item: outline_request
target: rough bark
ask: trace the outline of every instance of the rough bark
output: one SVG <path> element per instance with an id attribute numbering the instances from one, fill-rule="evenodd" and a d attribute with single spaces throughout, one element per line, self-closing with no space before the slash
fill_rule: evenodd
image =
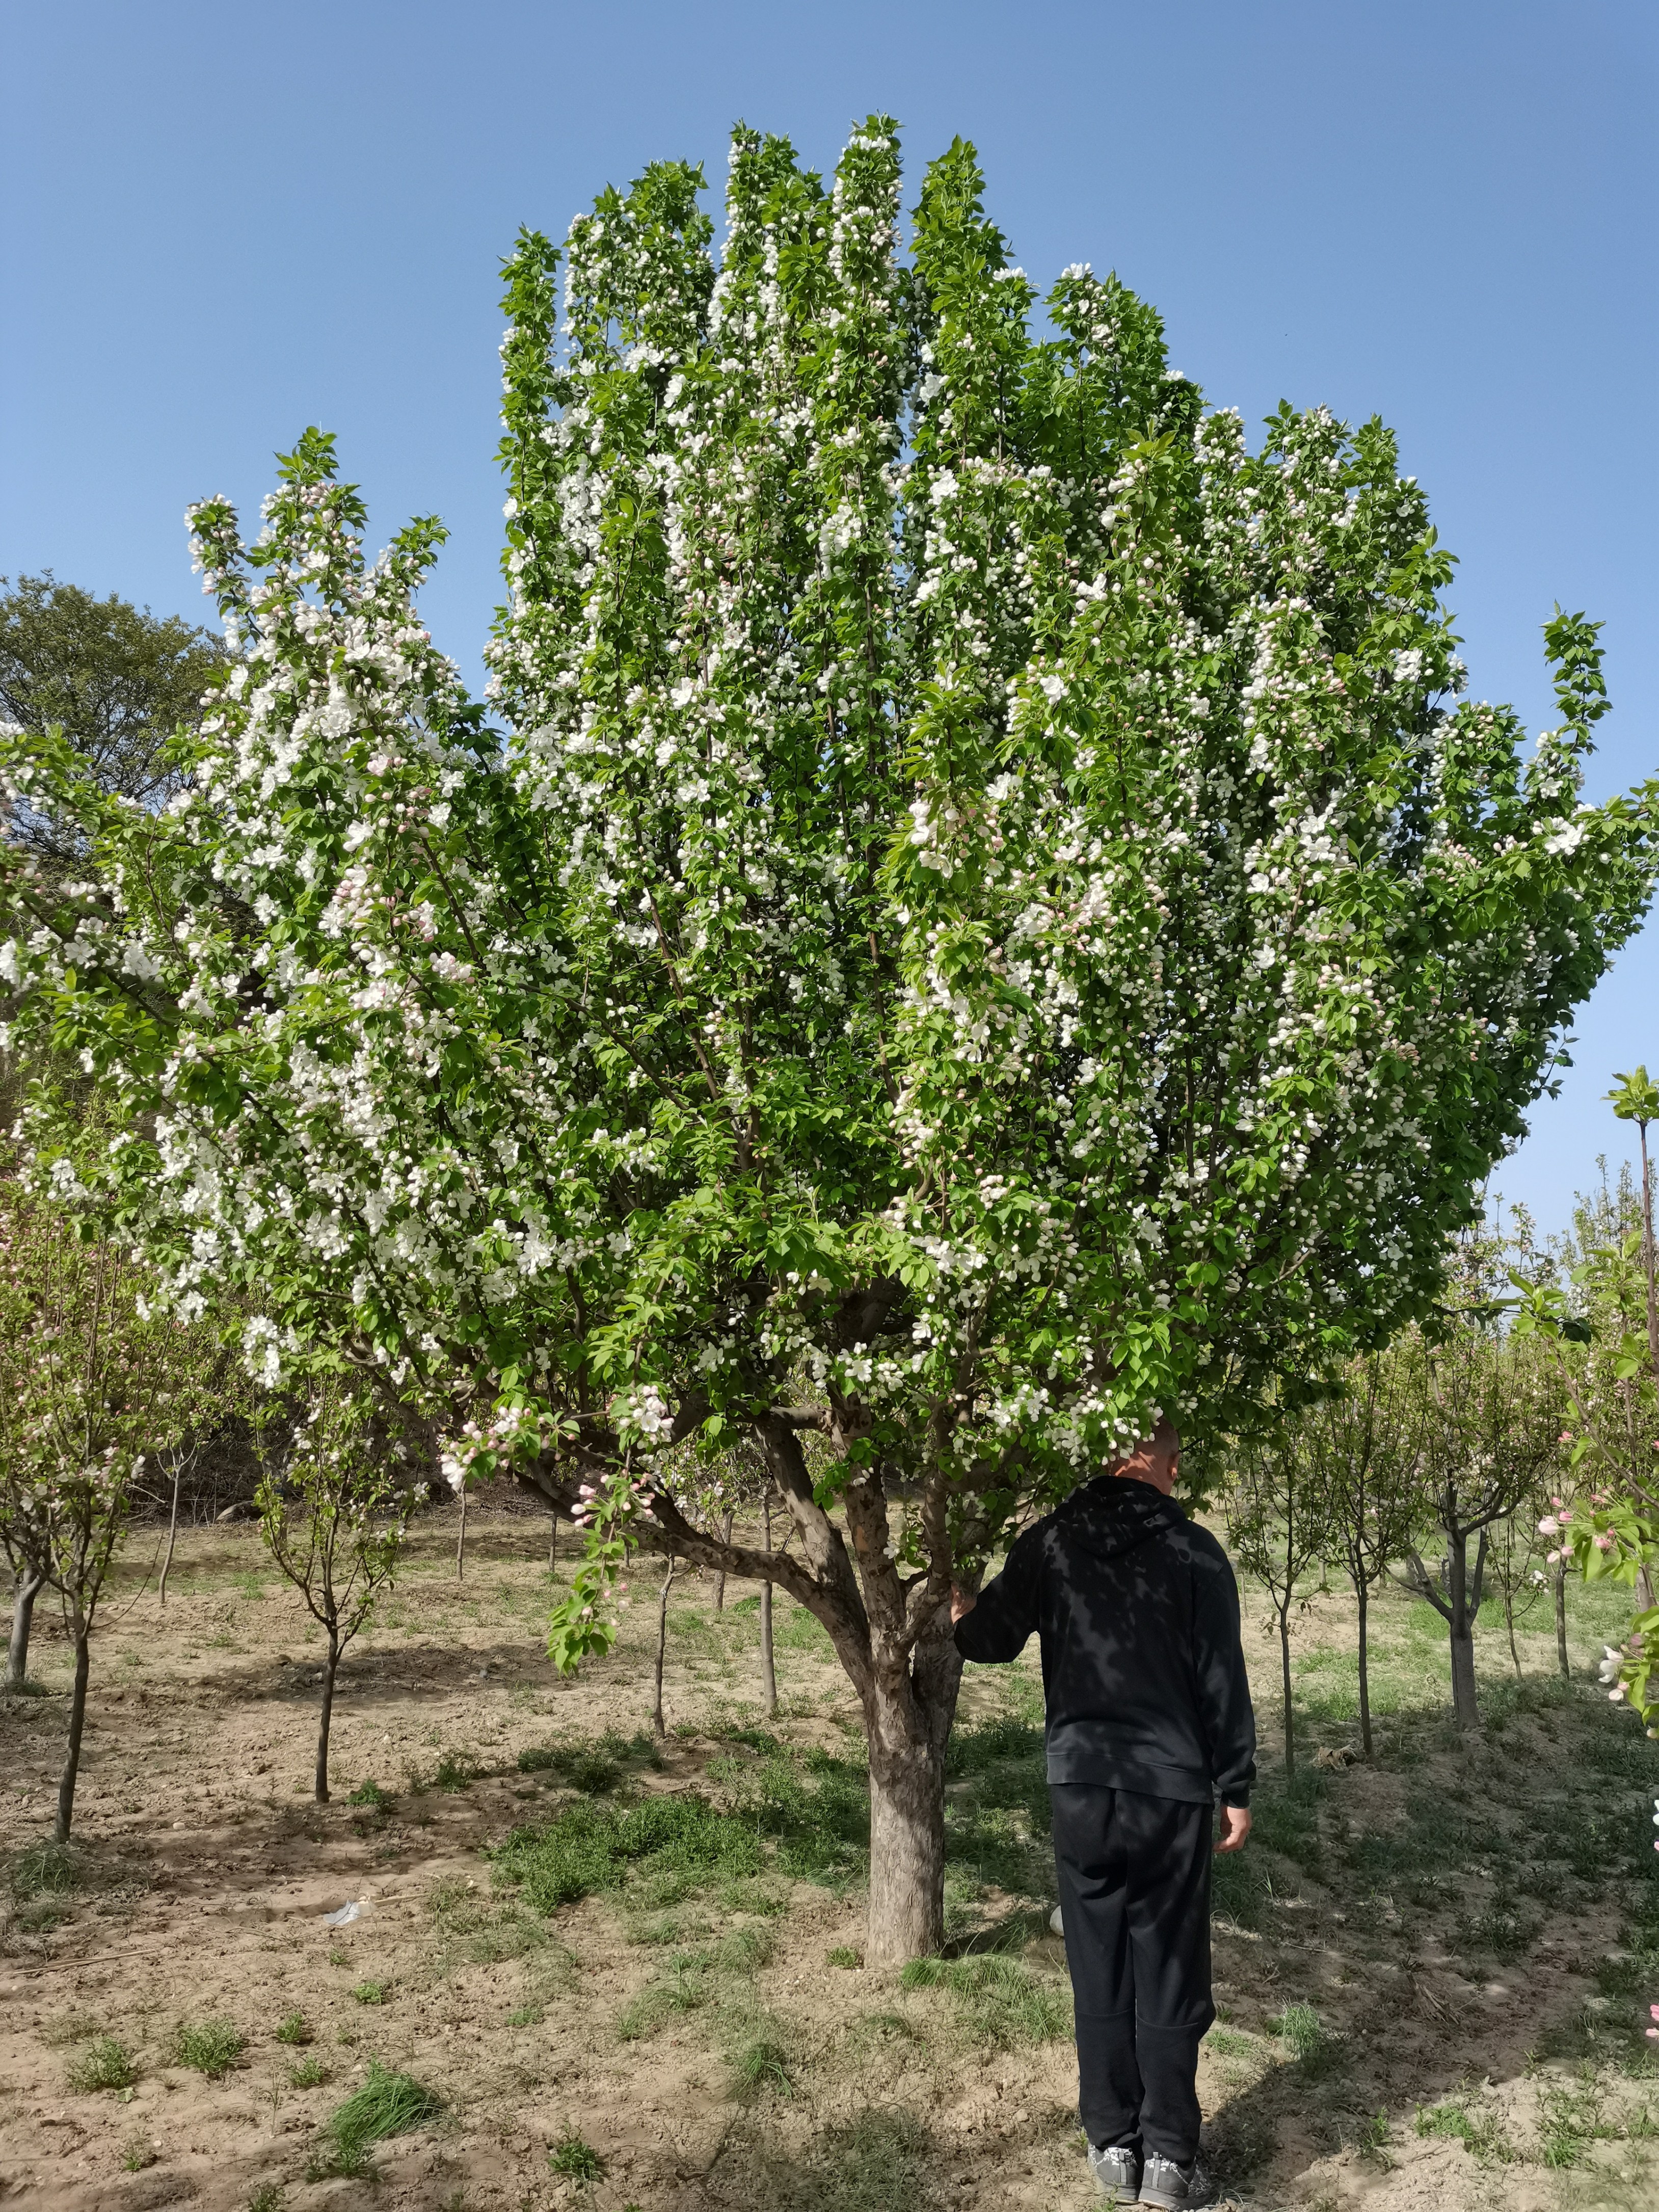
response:
<path id="1" fill-rule="evenodd" d="M 1476 1732 L 1480 1726 L 1474 1665 L 1474 1618 L 1480 1606 L 1486 1549 L 1486 1534 L 1481 1530 L 1474 1575 L 1469 1577 L 1466 1535 L 1449 1539 L 1447 1553 L 1447 1607 L 1454 1717 L 1459 1729 Z"/>
<path id="2" fill-rule="evenodd" d="M 316 1802 L 326 1805 L 330 1801 L 328 1771 L 332 1705 L 341 1648 L 334 1633 L 331 1630 L 319 1714 L 314 1776 L 314 1795 Z"/>
<path id="3" fill-rule="evenodd" d="M 54 1829 L 54 1841 L 60 1844 L 67 1843 L 70 1834 L 83 1732 L 89 1667 L 89 1631 L 83 1626 L 76 1635 L 75 1644 L 76 1657 L 67 1752 L 60 1783 Z"/>
<path id="4" fill-rule="evenodd" d="M 27 1659 L 34 1603 L 45 1582 L 44 1574 L 21 1568 L 16 1575 L 5 1682 L 8 1691 L 21 1691 L 27 1685 Z"/>
<path id="5" fill-rule="evenodd" d="M 945 1753 L 959 1692 L 962 1663 L 951 1639 L 947 1611 L 941 1625 L 932 1625 L 915 1645 L 913 1657 L 878 1650 L 865 1709 L 870 1756 L 871 1848 L 866 1960 L 872 1969 L 889 1969 L 938 1951 L 944 1941 L 944 1808 Z"/>

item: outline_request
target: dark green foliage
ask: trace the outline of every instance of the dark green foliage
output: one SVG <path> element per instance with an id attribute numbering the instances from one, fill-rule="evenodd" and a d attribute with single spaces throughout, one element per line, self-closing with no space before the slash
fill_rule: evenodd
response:
<path id="1" fill-rule="evenodd" d="M 21 576 L 0 599 L 0 716 L 33 734 L 59 723 L 70 746 L 104 789 L 151 805 L 165 794 L 173 780 L 164 750 L 178 726 L 193 728 L 202 720 L 201 696 L 227 663 L 224 649 L 216 638 L 175 617 L 160 620 L 114 595 L 100 601 L 76 586 L 58 583 L 49 572 L 40 577 Z M 47 826 L 26 814 L 15 826 L 26 842 L 59 860 L 73 857 Z"/>
<path id="2" fill-rule="evenodd" d="M 396 1798 L 371 1778 L 364 1781 L 349 1796 L 348 1802 L 354 1807 L 364 1807 L 378 1811 L 388 1811 L 396 1802 Z"/>
<path id="3" fill-rule="evenodd" d="M 641 1764 L 660 1769 L 662 1755 L 653 1740 L 641 1730 L 629 1738 L 614 1730 L 607 1730 L 592 1742 L 577 1742 L 557 1747 L 536 1747 L 520 1751 L 517 1763 L 520 1772 L 553 1772 L 574 1789 L 589 1795 L 605 1794 L 616 1788 L 630 1765 Z"/>

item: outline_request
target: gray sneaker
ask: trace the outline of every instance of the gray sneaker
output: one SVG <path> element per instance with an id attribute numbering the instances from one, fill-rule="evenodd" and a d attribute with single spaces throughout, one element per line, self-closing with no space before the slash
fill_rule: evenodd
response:
<path id="1" fill-rule="evenodd" d="M 1189 2212 L 1214 2204 L 1220 2191 L 1196 2158 L 1185 2166 L 1154 2153 L 1146 2159 L 1139 2190 L 1139 2203 L 1164 2208 L 1166 2212 Z"/>
<path id="2" fill-rule="evenodd" d="M 1108 2202 L 1121 2204 L 1134 2204 L 1140 2200 L 1142 2160 L 1134 2150 L 1123 2147 L 1097 2148 L 1091 2146 L 1088 2155 L 1091 2169 Z"/>

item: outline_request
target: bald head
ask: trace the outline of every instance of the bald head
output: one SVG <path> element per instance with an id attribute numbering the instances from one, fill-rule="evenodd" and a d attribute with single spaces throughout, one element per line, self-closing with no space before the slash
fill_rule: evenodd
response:
<path id="1" fill-rule="evenodd" d="M 1129 1455 L 1110 1471 L 1117 1476 L 1146 1481 L 1166 1496 L 1171 1492 L 1179 1471 L 1181 1441 L 1177 1430 L 1168 1416 L 1161 1416 L 1151 1436 L 1140 1440 Z"/>

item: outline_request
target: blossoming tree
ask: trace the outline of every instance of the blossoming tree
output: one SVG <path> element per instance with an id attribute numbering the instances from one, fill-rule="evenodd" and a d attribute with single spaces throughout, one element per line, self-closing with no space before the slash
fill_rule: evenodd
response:
<path id="1" fill-rule="evenodd" d="M 88 884 L 53 888 L 8 854 L 17 1019 L 84 1052 L 124 1116 L 106 1198 L 184 1302 L 223 1275 L 258 1293 L 249 1354 L 266 1375 L 321 1336 L 389 1389 L 449 1393 L 473 1473 L 508 1465 L 590 1522 L 589 1558 L 553 1643 L 567 1662 L 608 1640 L 605 1583 L 632 1543 L 782 1587 L 823 1621 L 863 1704 L 871 1747 L 871 1960 L 927 1950 L 941 1934 L 943 1752 L 959 1683 L 945 1601 L 951 1579 L 1167 1410 L 1197 1437 L 1239 1419 L 1273 1376 L 1379 1344 L 1435 1298 L 1448 1233 L 1551 1071 L 1559 1026 L 1643 912 L 1654 871 L 1652 797 L 1581 806 L 1579 769 L 1604 703 L 1592 626 L 1559 617 L 1547 632 L 1562 715 L 1523 768 L 1510 713 L 1467 703 L 1439 591 L 1450 569 L 1386 432 L 1282 409 L 1260 454 L 1167 363 L 1158 318 L 1114 279 L 1066 271 L 1033 334 L 1034 290 L 983 214 L 972 150 L 957 143 L 927 171 L 904 253 L 896 129 L 872 118 L 826 186 L 781 141 L 737 132 L 718 262 L 692 169 L 660 164 L 572 227 L 561 322 L 555 249 L 526 233 L 508 267 L 505 377 L 510 597 L 491 647 L 499 739 L 422 629 L 412 600 L 441 532 L 418 523 L 371 565 L 326 438 L 302 439 L 251 548 L 222 500 L 193 518 L 235 658 L 175 806 L 153 817 L 96 792 L 52 743 L 11 746 L 9 773 L 32 809 L 77 812 L 99 860 Z M 798 1541 L 765 1552 L 696 1524 L 668 1472 L 744 1444 L 763 1453 Z"/>

